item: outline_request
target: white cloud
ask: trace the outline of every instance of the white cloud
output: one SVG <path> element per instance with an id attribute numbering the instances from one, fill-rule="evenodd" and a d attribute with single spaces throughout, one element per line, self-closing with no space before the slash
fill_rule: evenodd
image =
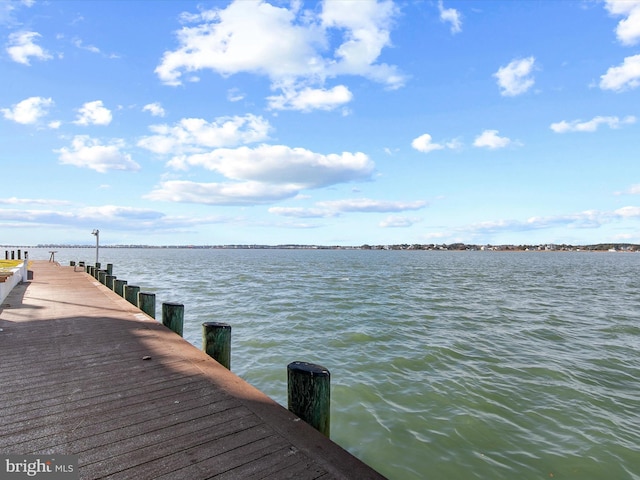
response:
<path id="1" fill-rule="evenodd" d="M 241 147 L 234 149 L 221 148 L 205 153 L 186 156 L 172 160 L 169 164 L 180 169 L 190 166 L 197 166 L 217 172 L 230 179 L 245 181 L 251 181 L 282 185 L 297 185 L 298 189 L 309 188 L 318 188 L 334 184 L 369 179 L 375 164 L 362 152 L 324 155 L 301 148 L 293 148 L 282 145 L 261 145 L 255 148 Z"/>
<path id="2" fill-rule="evenodd" d="M 605 117 L 601 116 L 597 116 L 590 120 L 583 122 L 579 120 L 575 120 L 570 122 L 564 121 L 551 124 L 550 128 L 556 133 L 577 132 L 595 132 L 600 125 L 607 125 L 613 129 L 618 128 L 624 124 L 631 124 L 636 122 L 636 118 L 633 116 L 628 116 L 620 120 L 617 116 L 609 116 Z"/>
<path id="3" fill-rule="evenodd" d="M 396 201 L 384 201 L 365 198 L 347 199 L 317 202 L 315 206 L 311 208 L 291 207 L 271 207 L 268 212 L 283 216 L 301 218 L 322 218 L 338 216 L 344 213 L 380 213 L 397 212 L 422 209 L 427 206 L 427 202 L 423 201 L 406 202 Z M 410 219 L 403 217 L 391 216 L 382 222 L 380 226 L 408 226 L 407 222 L 415 223 L 418 219 Z M 398 225 L 402 222 L 405 225 Z M 391 223 L 397 223 L 393 225 Z"/>
<path id="4" fill-rule="evenodd" d="M 627 17 L 618 23 L 616 30 L 616 34 L 619 41 L 624 45 L 634 45 L 640 41 L 640 0 L 605 0 L 605 7 L 611 15 Z"/>
<path id="5" fill-rule="evenodd" d="M 268 209 L 269 213 L 270 213 L 282 216 L 300 218 L 322 218 L 335 216 L 338 213 L 331 210 L 319 208 L 286 207 L 272 207 Z"/>
<path id="6" fill-rule="evenodd" d="M 386 218 L 379 223 L 380 228 L 406 228 L 410 227 L 421 220 L 418 218 L 411 218 L 403 216 L 395 215 L 391 215 Z"/>
<path id="7" fill-rule="evenodd" d="M 235 102 L 243 100 L 245 98 L 245 94 L 241 92 L 238 88 L 232 88 L 227 91 L 227 99 L 231 102 Z"/>
<path id="8" fill-rule="evenodd" d="M 268 121 L 259 116 L 248 114 L 244 116 L 220 117 L 211 122 L 197 118 L 186 118 L 181 120 L 173 126 L 163 125 L 156 125 L 149 127 L 155 135 L 144 137 L 138 142 L 138 146 L 160 154 L 168 154 L 177 155 L 185 153 L 194 153 L 203 152 L 207 149 L 213 148 L 235 146 L 240 144 L 253 143 L 267 139 L 271 128 Z M 176 160 L 175 164 L 180 161 Z"/>
<path id="9" fill-rule="evenodd" d="M 261 182 L 213 183 L 203 183 L 188 181 L 173 180 L 160 183 L 159 187 L 147 194 L 145 198 L 158 201 L 167 201 L 183 203 L 195 203 L 209 205 L 253 205 L 271 203 L 295 196 L 299 190 L 298 185 L 272 185 Z"/>
<path id="10" fill-rule="evenodd" d="M 452 8 L 444 8 L 442 0 L 438 1 L 438 7 L 440 14 L 440 20 L 444 22 L 449 22 L 451 25 L 450 29 L 452 34 L 455 34 L 461 32 L 462 28 L 461 14 L 456 9 Z"/>
<path id="11" fill-rule="evenodd" d="M 426 133 L 414 139 L 411 144 L 412 147 L 417 150 L 424 153 L 428 153 L 432 151 L 444 149 L 445 147 L 444 145 L 432 142 L 432 136 Z"/>
<path id="12" fill-rule="evenodd" d="M 9 36 L 9 42 L 6 50 L 10 57 L 16 62 L 26 65 L 30 65 L 30 58 L 35 58 L 41 60 L 47 60 L 53 57 L 41 47 L 33 42 L 42 35 L 38 34 L 40 33 L 28 31 L 13 32 Z"/>
<path id="13" fill-rule="evenodd" d="M 92 45 L 84 45 L 83 41 L 78 38 L 76 38 L 72 40 L 73 45 L 78 48 L 84 50 L 88 51 L 92 53 L 101 53 L 100 49 L 99 48 Z"/>
<path id="14" fill-rule="evenodd" d="M 117 170 L 136 171 L 141 168 L 136 162 L 132 160 L 131 156 L 121 151 L 125 143 L 121 140 L 114 140 L 108 145 L 101 144 L 99 140 L 84 136 L 79 135 L 74 137 L 70 148 L 63 147 L 55 152 L 59 154 L 59 160 L 61 164 L 73 165 L 79 167 L 88 168 L 101 173 L 105 173 L 110 170 Z"/>
<path id="15" fill-rule="evenodd" d="M 640 194 L 640 184 L 634 184 L 626 191 L 621 193 L 624 193 L 636 195 Z"/>
<path id="16" fill-rule="evenodd" d="M 58 205 L 68 205 L 72 202 L 67 201 L 47 199 L 35 199 L 23 198 L 12 197 L 8 198 L 0 198 L 0 204 L 11 205 L 23 205 L 27 204 L 40 205 L 47 205 L 51 206 Z"/>
<path id="17" fill-rule="evenodd" d="M 424 201 L 403 202 L 397 201 L 384 201 L 365 198 L 347 199 L 328 201 L 317 202 L 316 205 L 321 208 L 325 208 L 335 212 L 375 212 L 379 213 L 392 212 L 397 212 L 409 210 L 416 210 L 424 208 L 428 203 Z"/>
<path id="18" fill-rule="evenodd" d="M 186 26 L 177 32 L 178 48 L 172 51 L 166 51 L 155 72 L 164 83 L 171 85 L 181 85 L 183 75 L 206 69 L 212 70 L 224 76 L 245 72 L 266 76 L 271 80 L 273 88 L 283 90 L 283 95 L 270 98 L 274 108 L 280 105 L 290 108 L 310 109 L 314 106 L 323 108 L 350 100 L 344 88 L 327 90 L 323 87 L 325 80 L 340 75 L 359 75 L 382 83 L 391 88 L 403 86 L 404 77 L 396 71 L 396 67 L 377 63 L 382 50 L 390 44 L 390 28 L 398 10 L 390 0 L 378 2 L 370 0 L 330 2 L 322 3 L 322 11 L 302 10 L 299 2 L 293 2 L 290 9 L 255 0 L 241 0 L 233 2 L 224 9 L 204 10 L 197 14 L 184 14 L 183 20 L 197 23 L 192 26 Z M 302 91 L 298 95 L 291 91 Z"/>
<path id="19" fill-rule="evenodd" d="M 501 91 L 501 95 L 506 96 L 516 96 L 524 93 L 534 85 L 534 80 L 531 75 L 534 65 L 536 59 L 532 56 L 522 59 L 514 60 L 504 67 L 500 67 L 494 75 L 497 79 L 498 85 Z"/>
<path id="20" fill-rule="evenodd" d="M 95 101 L 87 102 L 78 110 L 78 115 L 76 121 L 73 123 L 80 125 L 109 125 L 112 119 L 112 115 L 110 110 L 103 106 L 103 102 L 99 100 Z"/>
<path id="21" fill-rule="evenodd" d="M 30 97 L 14 105 L 12 109 L 1 109 L 2 112 L 5 118 L 21 124 L 34 124 L 38 122 L 38 120 L 48 114 L 48 110 L 54 103 L 51 98 L 35 97 Z"/>
<path id="22" fill-rule="evenodd" d="M 221 148 L 195 154 L 176 156 L 169 162 L 170 166 L 179 169 L 187 169 L 191 167 L 199 167 L 218 173 L 231 181 L 225 182 L 197 182 L 178 180 L 163 182 L 160 187 L 149 193 L 147 199 L 160 200 L 221 205 L 245 205 L 271 203 L 280 200 L 297 196 L 305 189 L 320 188 L 336 184 L 369 179 L 373 171 L 374 165 L 367 155 L 359 152 L 324 155 L 300 148 L 292 148 L 281 145 L 261 145 L 257 147 Z M 176 146 L 168 143 L 165 150 L 170 151 Z"/>
<path id="23" fill-rule="evenodd" d="M 634 206 L 627 206 L 618 209 L 614 211 L 614 214 L 620 217 L 626 218 L 633 217 L 640 217 L 640 207 Z"/>
<path id="24" fill-rule="evenodd" d="M 510 139 L 506 137 L 500 137 L 498 134 L 498 130 L 484 130 L 480 135 L 475 138 L 473 145 L 476 147 L 495 149 L 504 148 L 512 143 Z"/>
<path id="25" fill-rule="evenodd" d="M 350 102 L 353 96 L 349 89 L 341 84 L 328 90 L 324 89 L 304 88 L 300 90 L 284 89 L 282 95 L 271 96 L 266 99 L 269 101 L 269 108 L 276 110 L 296 110 L 306 112 L 314 110 L 331 110 Z"/>
<path id="26" fill-rule="evenodd" d="M 623 64 L 615 67 L 610 67 L 605 74 L 601 76 L 600 88 L 606 90 L 611 90 L 619 92 L 638 87 L 640 84 L 640 54 L 624 58 Z"/>
<path id="27" fill-rule="evenodd" d="M 142 110 L 146 112 L 148 111 L 152 116 L 163 117 L 165 116 L 165 111 L 161 104 L 157 102 L 156 102 L 145 105 Z"/>

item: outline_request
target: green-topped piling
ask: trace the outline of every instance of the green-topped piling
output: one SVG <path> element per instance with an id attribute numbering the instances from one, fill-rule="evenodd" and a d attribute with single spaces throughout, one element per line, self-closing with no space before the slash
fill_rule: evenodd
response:
<path id="1" fill-rule="evenodd" d="M 287 368 L 288 380 L 288 409 L 314 428 L 328 437 L 330 436 L 330 372 L 322 366 L 305 362 L 296 361 L 289 364 Z"/>
<path id="2" fill-rule="evenodd" d="M 162 304 L 162 323 L 171 330 L 181 336 L 183 335 L 184 309 L 184 305 L 178 303 L 166 302 Z"/>
<path id="3" fill-rule="evenodd" d="M 202 324 L 203 328 L 203 350 L 211 357 L 223 366 L 230 370 L 231 354 L 231 326 L 225 323 L 211 322 L 206 322 Z"/>

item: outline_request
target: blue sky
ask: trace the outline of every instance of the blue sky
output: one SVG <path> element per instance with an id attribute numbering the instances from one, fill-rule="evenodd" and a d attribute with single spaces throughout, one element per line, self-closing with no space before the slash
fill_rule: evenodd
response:
<path id="1" fill-rule="evenodd" d="M 92 229 L 100 229 L 101 244 L 309 244 L 340 245 L 419 243 L 514 244 L 640 242 L 640 0 L 574 1 L 285 1 L 0 1 L 0 157 L 3 181 L 0 196 L 0 245 L 32 245 L 46 243 L 93 244 Z"/>

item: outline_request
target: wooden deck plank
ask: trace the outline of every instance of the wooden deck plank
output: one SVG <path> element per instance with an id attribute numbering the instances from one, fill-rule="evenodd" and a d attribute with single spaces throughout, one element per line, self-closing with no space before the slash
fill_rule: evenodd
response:
<path id="1" fill-rule="evenodd" d="M 221 478 L 382 479 L 380 475 L 178 336 L 85 273 L 49 262 L 34 262 L 34 280 L 15 287 L 0 309 L 0 386 L 0 403 L 4 406 L 0 422 L 0 450 L 19 454 L 78 454 L 80 478 L 190 479 Z"/>

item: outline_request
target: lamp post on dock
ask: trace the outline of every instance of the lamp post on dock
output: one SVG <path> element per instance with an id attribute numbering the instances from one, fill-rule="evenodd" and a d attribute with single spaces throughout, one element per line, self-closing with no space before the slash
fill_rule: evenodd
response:
<path id="1" fill-rule="evenodd" d="M 91 233 L 96 236 L 96 266 L 99 262 L 99 231 L 98 229 L 94 229 Z"/>

